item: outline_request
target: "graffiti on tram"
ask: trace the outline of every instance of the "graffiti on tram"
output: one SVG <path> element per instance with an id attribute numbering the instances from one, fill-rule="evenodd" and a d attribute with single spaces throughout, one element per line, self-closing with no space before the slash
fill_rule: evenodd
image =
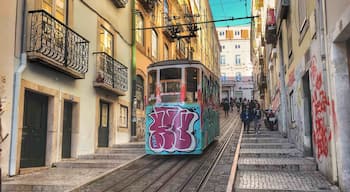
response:
<path id="1" fill-rule="evenodd" d="M 196 136 L 199 132 L 200 127 L 199 116 L 199 106 L 198 108 L 191 106 L 157 106 L 151 108 L 147 114 L 147 119 L 149 126 L 149 132 L 146 137 L 150 150 L 157 152 L 169 152 L 169 153 L 178 151 L 179 152 L 189 152 L 195 150 L 197 141 L 196 140 Z"/>

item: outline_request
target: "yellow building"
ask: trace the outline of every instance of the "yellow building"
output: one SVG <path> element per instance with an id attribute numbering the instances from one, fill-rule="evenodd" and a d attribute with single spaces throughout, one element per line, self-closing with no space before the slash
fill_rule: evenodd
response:
<path id="1" fill-rule="evenodd" d="M 129 120 L 130 116 L 130 82 L 128 78 L 130 74 L 132 36 L 131 32 L 131 4 L 121 0 L 103 0 L 99 1 L 87 0 L 20 0 L 8 2 L 1 6 L 1 25 L 6 27 L 2 27 L 1 33 L 10 35 L 5 39 L 5 35 L 1 37 L 4 41 L 2 53 L 5 57 L 1 56 L 1 66 L 2 88 L 1 97 L 6 111 L 1 115 L 2 125 L 1 135 L 10 134 L 2 144 L 1 161 L 2 175 L 13 175 L 50 166 L 54 163 L 65 159 L 76 158 L 80 155 L 94 153 L 97 148 L 109 147 L 118 143 L 129 142 L 130 138 Z"/>

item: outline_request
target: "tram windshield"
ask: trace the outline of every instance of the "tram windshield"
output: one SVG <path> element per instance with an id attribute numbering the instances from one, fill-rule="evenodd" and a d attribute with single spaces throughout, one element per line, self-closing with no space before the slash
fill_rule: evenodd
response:
<path id="1" fill-rule="evenodd" d="M 166 69 L 162 69 L 161 68 L 160 73 L 161 94 L 160 92 L 162 102 L 180 102 L 181 81 L 181 68 L 167 68 Z"/>

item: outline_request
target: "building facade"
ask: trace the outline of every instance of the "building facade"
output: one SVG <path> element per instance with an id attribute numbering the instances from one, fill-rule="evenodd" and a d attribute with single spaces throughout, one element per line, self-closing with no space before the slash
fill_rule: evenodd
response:
<path id="1" fill-rule="evenodd" d="M 267 84 L 266 88 L 270 95 L 270 107 L 275 110 L 278 115 L 279 129 L 291 142 L 295 143 L 298 149 L 304 152 L 305 156 L 314 158 L 320 171 L 332 182 L 339 185 L 342 191 L 350 191 L 350 174 L 349 149 L 346 145 L 350 142 L 349 120 L 350 108 L 346 101 L 350 93 L 349 84 L 349 56 L 350 50 L 349 42 L 350 35 L 346 32 L 350 27 L 349 13 L 350 7 L 349 1 L 300 1 L 264 1 L 262 10 L 266 13 L 265 32 L 264 65 L 268 68 L 262 75 L 267 75 Z"/>
<path id="2" fill-rule="evenodd" d="M 71 0 L 27 0 L 25 1 L 11 1 L 11 6 L 2 6 L 9 20 L 1 23 L 10 26 L 1 34 L 9 34 L 7 51 L 2 52 L 7 58 L 1 66 L 1 73 L 6 72 L 3 82 L 5 86 L 1 93 L 6 112 L 1 117 L 3 135 L 10 134 L 2 144 L 1 161 L 2 175 L 14 175 L 46 167 L 50 167 L 52 163 L 66 159 L 75 158 L 80 155 L 94 153 L 97 148 L 108 147 L 118 143 L 129 142 L 130 138 L 129 120 L 130 116 L 130 93 L 129 68 L 131 61 L 131 3 L 123 4 L 123 2 L 106 0 L 97 2 L 88 0 L 75 1 Z M 16 24 L 11 26 L 12 22 Z"/>
<path id="3" fill-rule="evenodd" d="M 217 30 L 219 39 L 221 47 L 220 59 L 221 81 L 222 84 L 221 99 L 228 98 L 245 98 L 249 100 L 253 99 L 254 90 L 253 77 L 253 66 L 251 60 L 250 51 L 250 25 L 242 26 L 218 27 Z"/>

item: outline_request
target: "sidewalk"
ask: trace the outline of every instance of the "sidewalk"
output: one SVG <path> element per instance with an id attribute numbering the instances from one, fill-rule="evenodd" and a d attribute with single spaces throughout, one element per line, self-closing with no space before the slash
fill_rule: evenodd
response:
<path id="1" fill-rule="evenodd" d="M 94 154 L 80 156 L 78 159 L 64 160 L 55 164 L 54 167 L 42 170 L 34 173 L 4 178 L 2 180 L 2 190 L 5 192 L 11 191 L 12 192 L 58 192 L 67 191 L 94 179 L 117 169 L 132 161 L 141 157 L 144 155 L 144 143 L 129 143 L 131 144 L 117 145 L 110 148 L 100 149 Z"/>
<path id="2" fill-rule="evenodd" d="M 269 191 L 339 191 L 337 187 L 329 183 L 326 179 L 317 169 L 317 168 L 314 158 L 304 158 L 301 152 L 297 150 L 293 144 L 289 143 L 287 138 L 283 138 L 279 132 L 275 131 L 271 131 L 265 128 L 261 128 L 260 134 L 255 134 L 252 128 L 248 133 L 244 132 L 242 137 L 235 182 L 234 191 L 238 192 Z"/>

